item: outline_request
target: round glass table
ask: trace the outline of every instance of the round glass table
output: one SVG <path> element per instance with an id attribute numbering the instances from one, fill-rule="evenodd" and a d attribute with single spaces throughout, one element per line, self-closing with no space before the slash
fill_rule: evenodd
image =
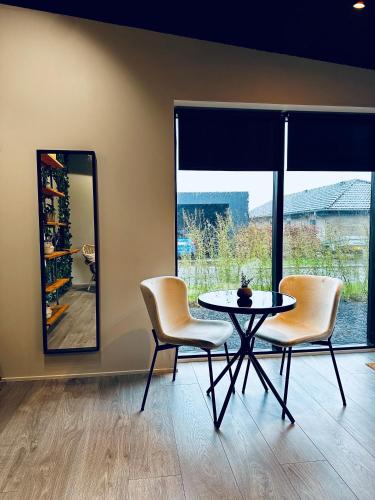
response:
<path id="1" fill-rule="evenodd" d="M 219 428 L 225 413 L 231 394 L 235 392 L 235 386 L 242 363 L 247 355 L 249 361 L 246 370 L 244 383 L 245 387 L 251 361 L 265 390 L 271 389 L 283 410 L 293 424 L 294 419 L 280 395 L 275 388 L 254 354 L 253 351 L 256 333 L 269 315 L 288 311 L 296 308 L 296 299 L 291 296 L 277 292 L 269 291 L 253 291 L 252 298 L 245 300 L 238 298 L 236 290 L 206 292 L 198 297 L 198 304 L 208 309 L 228 313 L 241 341 L 240 349 L 233 356 L 225 368 L 214 381 L 212 386 L 208 388 L 207 394 L 212 393 L 214 399 L 214 387 L 229 370 L 231 382 L 215 426 Z M 245 314 L 249 316 L 249 321 L 245 331 L 241 326 L 236 316 L 238 314 Z M 237 366 L 232 374 L 232 366 L 238 360 Z"/>
<path id="2" fill-rule="evenodd" d="M 296 304 L 296 299 L 291 296 L 277 292 L 269 291 L 253 291 L 253 295 L 250 299 L 246 300 L 239 299 L 236 290 L 227 290 L 225 291 L 215 291 L 205 293 L 199 296 L 198 303 L 205 308 L 222 312 L 241 314 L 248 314 L 252 315 L 257 314 L 271 314 L 285 312 L 295 308 Z"/>

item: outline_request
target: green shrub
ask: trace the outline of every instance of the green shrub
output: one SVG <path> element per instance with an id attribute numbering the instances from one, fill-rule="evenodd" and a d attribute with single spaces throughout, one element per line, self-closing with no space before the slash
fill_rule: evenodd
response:
<path id="1" fill-rule="evenodd" d="M 192 214 L 183 212 L 184 235 L 192 240 L 195 246 L 195 255 L 182 255 L 179 264 L 179 275 L 187 282 L 189 289 L 189 301 L 194 306 L 200 293 L 216 289 L 237 289 L 240 285 L 241 271 L 252 277 L 252 288 L 260 290 L 272 290 L 272 227 L 270 223 L 249 221 L 248 226 L 236 227 L 229 209 L 225 215 L 216 214 L 215 224 L 204 219 L 203 211 L 196 211 Z M 284 225 L 284 274 L 312 274 L 339 277 L 344 281 L 343 299 L 363 301 L 367 299 L 368 245 L 363 247 L 362 252 L 348 251 L 348 246 L 343 244 L 343 236 L 337 227 L 326 225 L 326 232 L 324 242 L 319 235 L 316 227 L 306 223 Z"/>

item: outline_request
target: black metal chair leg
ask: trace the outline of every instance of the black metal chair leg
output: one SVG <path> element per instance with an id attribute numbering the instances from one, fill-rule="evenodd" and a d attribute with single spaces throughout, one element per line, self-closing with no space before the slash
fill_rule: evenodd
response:
<path id="1" fill-rule="evenodd" d="M 284 402 L 285 406 L 287 404 L 288 390 L 290 373 L 290 369 L 292 352 L 292 347 L 289 347 L 288 352 L 287 364 L 286 375 L 284 391 Z M 282 419 L 285 419 L 285 408 L 283 408 L 282 415 Z"/>
<path id="2" fill-rule="evenodd" d="M 232 359 L 230 361 L 217 377 L 214 382 L 214 385 L 216 385 L 223 377 L 232 366 L 239 358 L 240 357 L 240 353 L 238 351 L 237 353 L 233 355 Z M 211 387 L 209 387 L 206 392 L 207 394 L 208 395 L 209 395 L 211 391 Z"/>
<path id="3" fill-rule="evenodd" d="M 227 363 L 229 366 L 230 360 L 229 354 L 228 350 L 227 343 L 224 343 L 224 347 L 226 356 Z M 229 373 L 231 382 L 233 379 L 232 369 L 233 368 L 229 367 Z M 233 385 L 233 395 L 235 392 L 235 388 Z"/>
<path id="4" fill-rule="evenodd" d="M 293 416 L 285 404 L 283 400 L 269 378 L 257 359 L 253 354 L 252 356 L 252 361 L 254 366 L 257 366 L 258 370 L 261 372 L 262 376 L 266 383 L 269 388 L 274 395 L 277 400 L 282 408 L 285 409 L 285 412 L 289 419 L 292 424 L 294 424 L 295 420 Z"/>
<path id="5" fill-rule="evenodd" d="M 177 363 L 178 355 L 178 351 L 179 347 L 177 345 L 175 352 L 174 366 L 173 373 L 173 377 L 172 381 L 175 381 L 176 375 Z"/>
<path id="6" fill-rule="evenodd" d="M 207 353 L 209 370 L 210 382 L 211 393 L 212 405 L 214 422 L 215 427 L 217 424 L 217 416 L 216 407 L 215 392 L 213 375 L 212 366 L 211 353 L 208 349 Z"/>
<path id="7" fill-rule="evenodd" d="M 243 383 L 242 392 L 244 395 L 246 388 L 249 371 L 251 364 L 251 358 L 252 357 L 248 356 L 247 367 L 246 365 L 245 375 Z M 255 340 L 255 336 L 251 341 L 251 347 L 250 345 L 251 352 L 252 352 Z"/>
<path id="8" fill-rule="evenodd" d="M 141 411 L 143 411 L 145 406 L 146 401 L 151 380 L 155 363 L 158 351 L 158 349 L 156 345 L 155 348 L 153 358 L 151 364 L 147 381 L 144 395 L 141 408 Z"/>
<path id="9" fill-rule="evenodd" d="M 244 355 L 240 355 L 238 361 L 236 368 L 234 372 L 233 379 L 230 386 L 225 398 L 223 405 L 220 412 L 219 417 L 215 425 L 216 428 L 219 429 L 226 411 L 229 401 L 231 395 L 232 389 L 235 384 L 242 364 L 244 357 Z"/>
<path id="10" fill-rule="evenodd" d="M 328 345 L 330 350 L 331 357 L 332 359 L 335 372 L 342 400 L 344 406 L 346 406 L 346 400 L 343 389 L 340 377 L 339 372 L 336 361 L 332 345 L 330 338 L 328 341 Z"/>
<path id="11" fill-rule="evenodd" d="M 283 374 L 283 370 L 285 358 L 286 352 L 286 348 L 283 348 L 282 360 L 281 362 L 280 371 L 280 375 L 282 375 Z"/>

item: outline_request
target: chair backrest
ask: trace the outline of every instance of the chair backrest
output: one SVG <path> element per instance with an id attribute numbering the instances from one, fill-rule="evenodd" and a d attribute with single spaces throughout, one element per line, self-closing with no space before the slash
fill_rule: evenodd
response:
<path id="1" fill-rule="evenodd" d="M 291 275 L 282 279 L 279 288 L 280 292 L 294 296 L 297 300 L 297 304 L 295 309 L 283 314 L 283 319 L 299 323 L 304 324 L 315 329 L 321 334 L 325 333 L 327 339 L 332 335 L 334 327 L 343 284 L 340 279 L 322 276 L 306 275 Z"/>
<path id="2" fill-rule="evenodd" d="M 190 320 L 191 318 L 188 303 L 188 296 L 186 284 L 182 279 L 172 276 L 163 276 L 145 280 L 140 283 L 140 287 L 150 318 L 153 328 L 158 338 L 163 342 L 168 342 L 168 334 L 172 333 L 174 329 Z"/>
<path id="3" fill-rule="evenodd" d="M 84 244 L 82 248 L 82 253 L 84 256 L 88 255 L 95 254 L 95 245 L 91 244 Z"/>

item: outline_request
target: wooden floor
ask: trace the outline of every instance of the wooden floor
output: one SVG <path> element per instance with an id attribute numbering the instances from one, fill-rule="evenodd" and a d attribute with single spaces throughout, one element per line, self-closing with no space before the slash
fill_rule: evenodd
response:
<path id="1" fill-rule="evenodd" d="M 85 290 L 71 289 L 63 295 L 60 302 L 62 304 L 69 303 L 69 308 L 56 325 L 48 333 L 48 347 L 51 349 L 80 348 L 96 347 L 96 294 Z"/>
<path id="2" fill-rule="evenodd" d="M 295 426 L 281 420 L 279 407 L 271 394 L 266 394 L 251 370 L 246 396 L 242 396 L 239 391 L 232 397 L 220 431 L 215 431 L 211 416 L 210 401 L 205 394 L 208 382 L 207 363 L 180 363 L 176 382 L 172 384 L 170 375 L 157 376 L 153 381 L 145 411 L 139 414 L 145 376 L 108 377 L 63 381 L 2 383 L 0 394 L 0 500 L 29 499 L 131 499 L 289 499 L 375 499 L 375 371 L 366 366 L 366 362 L 375 361 L 375 353 L 337 355 L 348 403 L 344 410 L 335 383 L 330 356 L 294 357 L 292 363 L 289 407 L 296 418 Z M 278 374 L 279 359 L 263 359 L 262 364 L 277 386 L 281 387 L 281 378 Z M 227 385 L 226 381 L 218 393 L 219 404 Z M 219 370 L 223 363 L 216 362 L 215 371 Z"/>

